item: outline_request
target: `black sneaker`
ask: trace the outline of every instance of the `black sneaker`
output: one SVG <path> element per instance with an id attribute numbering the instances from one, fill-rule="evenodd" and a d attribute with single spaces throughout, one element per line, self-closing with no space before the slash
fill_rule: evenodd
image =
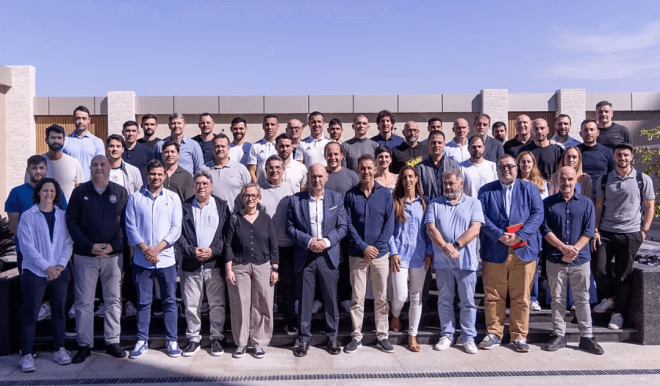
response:
<path id="1" fill-rule="evenodd" d="M 219 356 L 223 355 L 224 351 L 224 349 L 219 339 L 213 339 L 211 343 L 211 355 L 214 356 Z"/>
<path id="2" fill-rule="evenodd" d="M 546 351 L 557 351 L 558 349 L 566 347 L 566 342 L 565 337 L 561 336 L 552 335 L 551 338 L 547 344 L 542 347 Z"/>
<path id="3" fill-rule="evenodd" d="M 195 355 L 200 349 L 200 344 L 201 343 L 197 342 L 190 341 L 187 346 L 183 349 L 182 356 L 187 357 L 191 357 Z"/>
<path id="4" fill-rule="evenodd" d="M 70 362 L 76 364 L 83 363 L 87 357 L 91 356 L 91 348 L 86 346 L 81 346 L 78 351 L 73 357 Z"/>
<path id="5" fill-rule="evenodd" d="M 357 341 L 354 337 L 344 349 L 345 353 L 347 353 L 351 354 L 356 352 L 358 348 L 362 346 L 361 341 Z"/>
<path id="6" fill-rule="evenodd" d="M 603 355 L 604 351 L 600 345 L 596 342 L 595 338 L 591 338 L 583 337 L 580 339 L 579 346 L 577 346 L 581 349 L 589 352 L 596 355 Z"/>
<path id="7" fill-rule="evenodd" d="M 126 357 L 126 351 L 121 348 L 119 344 L 109 344 L 106 348 L 106 353 L 111 356 L 115 358 L 120 359 Z"/>
<path id="8" fill-rule="evenodd" d="M 387 353 L 392 353 L 394 352 L 394 348 L 393 346 L 387 338 L 383 339 L 382 339 L 377 342 L 377 347 L 383 351 Z"/>
<path id="9" fill-rule="evenodd" d="M 247 349 L 247 346 L 238 346 L 235 350 L 232 355 L 233 358 L 241 358 L 245 353 Z"/>
<path id="10" fill-rule="evenodd" d="M 265 351 L 263 348 L 259 347 L 260 348 L 255 348 L 255 352 L 254 357 L 258 359 L 261 359 L 265 357 Z"/>

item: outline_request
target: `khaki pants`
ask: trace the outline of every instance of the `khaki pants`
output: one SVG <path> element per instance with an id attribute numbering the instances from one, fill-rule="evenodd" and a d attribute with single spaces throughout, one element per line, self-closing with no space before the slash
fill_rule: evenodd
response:
<path id="1" fill-rule="evenodd" d="M 191 272 L 181 271 L 182 283 L 182 296 L 185 306 L 186 319 L 187 323 L 186 336 L 190 341 L 199 343 L 201 340 L 201 310 L 204 292 L 207 297 L 209 306 L 210 326 L 210 338 L 220 340 L 224 338 L 223 331 L 225 320 L 225 280 L 221 275 L 221 268 L 209 268 L 215 262 L 203 264 L 195 271 Z"/>
<path id="2" fill-rule="evenodd" d="M 234 264 L 232 268 L 236 282 L 235 286 L 228 284 L 231 313 L 231 322 L 234 341 L 237 346 L 247 346 L 251 340 L 254 348 L 265 348 L 271 340 L 273 329 L 273 311 L 274 289 L 270 284 L 271 265 L 267 263 L 257 265 L 250 263 L 246 264 Z"/>
<path id="3" fill-rule="evenodd" d="M 565 323 L 564 318 L 566 310 L 566 301 L 568 284 L 570 283 L 575 304 L 575 312 L 581 337 L 593 338 L 591 311 L 589 303 L 589 291 L 591 270 L 588 262 L 584 264 L 576 266 L 570 266 L 546 262 L 546 266 L 552 299 L 551 305 L 551 309 L 553 321 L 553 334 L 557 336 L 564 336 L 565 332 Z"/>
<path id="4" fill-rule="evenodd" d="M 353 324 L 352 338 L 361 341 L 362 337 L 362 328 L 364 312 L 364 305 L 367 282 L 367 276 L 371 279 L 375 305 L 375 320 L 378 340 L 387 339 L 389 327 L 388 323 L 389 305 L 387 301 L 387 290 L 389 270 L 389 254 L 368 262 L 362 257 L 350 257 L 350 277 L 352 288 L 351 313 L 351 317 Z"/>
<path id="5" fill-rule="evenodd" d="M 526 339 L 529 326 L 529 315 L 530 293 L 536 268 L 536 261 L 525 262 L 519 259 L 513 249 L 509 248 L 507 259 L 504 263 L 496 263 L 482 262 L 482 272 L 485 297 L 485 316 L 488 333 L 495 335 L 501 339 L 503 335 L 505 320 L 505 313 L 507 290 L 510 298 L 510 332 L 512 340 Z"/>

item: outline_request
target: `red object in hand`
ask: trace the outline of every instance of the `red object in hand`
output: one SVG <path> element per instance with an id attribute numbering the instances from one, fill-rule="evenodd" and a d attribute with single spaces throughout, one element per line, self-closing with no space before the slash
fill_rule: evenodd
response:
<path id="1" fill-rule="evenodd" d="M 523 226 L 522 222 L 518 224 L 507 227 L 506 232 L 509 233 L 514 233 L 521 229 Z M 527 241 L 522 242 L 522 241 L 511 246 L 510 248 L 514 249 L 518 249 L 519 248 L 527 245 Z"/>

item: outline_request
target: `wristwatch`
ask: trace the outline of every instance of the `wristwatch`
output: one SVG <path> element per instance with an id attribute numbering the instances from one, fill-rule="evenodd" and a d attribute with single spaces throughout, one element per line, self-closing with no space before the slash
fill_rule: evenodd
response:
<path id="1" fill-rule="evenodd" d="M 461 246 L 459 242 L 457 241 L 453 242 L 452 245 L 453 245 L 456 250 L 457 248 L 457 250 L 461 248 Z"/>
<path id="2" fill-rule="evenodd" d="M 271 266 L 271 271 L 276 272 L 278 271 L 278 266 Z"/>

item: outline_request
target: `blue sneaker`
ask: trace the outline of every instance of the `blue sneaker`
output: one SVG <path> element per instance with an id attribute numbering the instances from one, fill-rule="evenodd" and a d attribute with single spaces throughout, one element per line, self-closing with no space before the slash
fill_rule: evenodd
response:
<path id="1" fill-rule="evenodd" d="M 173 358 L 179 357 L 180 356 L 182 352 L 179 347 L 177 342 L 175 341 L 169 341 L 167 347 L 168 355 Z"/>
<path id="2" fill-rule="evenodd" d="M 500 346 L 500 339 L 496 336 L 492 334 L 488 334 L 482 341 L 479 345 L 479 348 L 487 350 L 493 349 L 494 348 Z"/>
<path id="3" fill-rule="evenodd" d="M 138 358 L 144 353 L 148 350 L 148 345 L 147 341 L 145 341 L 139 340 L 136 344 L 134 348 L 130 353 L 128 358 L 134 359 Z"/>

